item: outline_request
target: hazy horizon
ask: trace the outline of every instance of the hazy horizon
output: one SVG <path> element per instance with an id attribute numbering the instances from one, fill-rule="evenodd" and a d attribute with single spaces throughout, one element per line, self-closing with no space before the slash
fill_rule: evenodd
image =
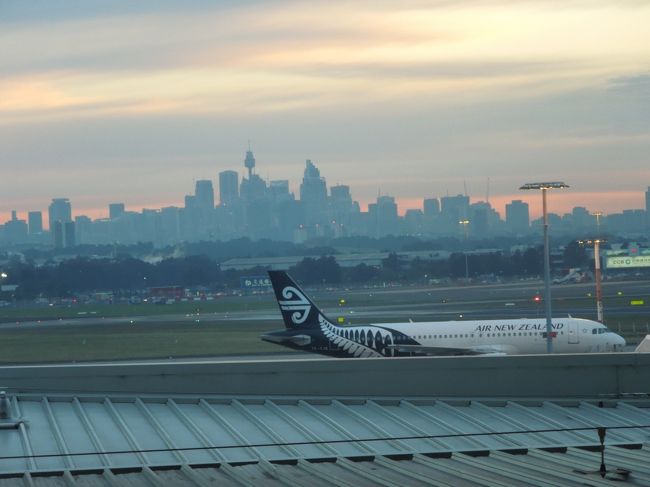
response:
<path id="1" fill-rule="evenodd" d="M 563 214 L 575 205 L 610 213 L 644 206 L 643 193 L 650 184 L 650 4 L 633 0 L 616 2 L 532 0 L 520 2 L 501 1 L 309 2 L 215 3 L 197 0 L 185 2 L 22 2 L 9 0 L 0 4 L 0 91 L 0 170 L 0 221 L 7 221 L 10 211 L 46 210 L 52 197 L 69 197 L 75 214 L 106 217 L 108 203 L 123 201 L 130 210 L 183 204 L 183 195 L 193 192 L 195 179 L 217 180 L 217 173 L 230 168 L 242 173 L 244 153 L 251 139 L 259 174 L 266 179 L 289 179 L 292 190 L 297 191 L 306 159 L 312 159 L 330 185 L 346 183 L 364 208 L 379 192 L 396 197 L 402 213 L 423 198 L 468 193 L 473 201 L 484 200 L 489 177 L 491 203 L 504 217 L 503 204 L 513 198 L 529 202 L 533 218 L 539 214 L 540 196 L 516 189 L 526 181 L 563 180 L 572 188 L 551 195 L 549 211 Z"/>

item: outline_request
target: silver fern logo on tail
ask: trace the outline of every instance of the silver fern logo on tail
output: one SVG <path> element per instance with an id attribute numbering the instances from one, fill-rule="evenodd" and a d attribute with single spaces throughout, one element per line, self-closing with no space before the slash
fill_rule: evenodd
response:
<path id="1" fill-rule="evenodd" d="M 291 321 L 296 325 L 303 324 L 307 319 L 311 310 L 311 306 L 305 295 L 295 287 L 292 286 L 288 286 L 283 289 L 281 294 L 284 299 L 279 301 L 280 308 L 284 311 L 293 312 L 291 315 Z"/>

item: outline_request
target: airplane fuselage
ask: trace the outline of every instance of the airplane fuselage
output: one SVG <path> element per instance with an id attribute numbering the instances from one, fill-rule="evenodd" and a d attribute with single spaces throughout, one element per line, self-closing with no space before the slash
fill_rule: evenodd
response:
<path id="1" fill-rule="evenodd" d="M 334 325 L 319 315 L 320 329 L 282 330 L 261 336 L 264 340 L 284 345 L 291 348 L 340 357 L 366 357 L 418 355 L 510 354 L 526 354 L 547 353 L 546 323 L 544 319 L 527 319 L 390 323 L 349 326 Z M 600 323 L 589 320 L 569 317 L 552 319 L 552 340 L 554 353 L 586 353 L 622 351 L 625 341 Z"/>

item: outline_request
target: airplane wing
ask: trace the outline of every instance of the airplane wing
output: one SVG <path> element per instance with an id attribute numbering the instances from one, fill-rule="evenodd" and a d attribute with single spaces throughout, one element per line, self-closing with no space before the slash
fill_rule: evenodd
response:
<path id="1" fill-rule="evenodd" d="M 506 355 L 507 353 L 504 349 L 497 346 L 484 346 L 464 348 L 440 347 L 435 347 L 419 345 L 391 345 L 387 347 L 403 353 L 412 353 L 424 355 L 441 356 L 479 355 Z"/>

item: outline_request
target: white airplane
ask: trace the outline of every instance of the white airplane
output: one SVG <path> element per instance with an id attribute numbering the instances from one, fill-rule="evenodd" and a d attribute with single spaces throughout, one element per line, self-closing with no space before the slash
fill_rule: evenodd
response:
<path id="1" fill-rule="evenodd" d="M 262 335 L 260 339 L 294 349 L 341 357 L 385 357 L 419 355 L 482 355 L 537 354 L 546 353 L 547 342 L 546 323 L 544 319 L 519 319 L 371 324 L 352 326 L 339 325 L 328 319 L 306 295 L 285 271 L 268 271 L 286 328 Z M 626 341 L 597 321 L 568 317 L 552 319 L 553 353 L 590 353 L 623 351 Z"/>

